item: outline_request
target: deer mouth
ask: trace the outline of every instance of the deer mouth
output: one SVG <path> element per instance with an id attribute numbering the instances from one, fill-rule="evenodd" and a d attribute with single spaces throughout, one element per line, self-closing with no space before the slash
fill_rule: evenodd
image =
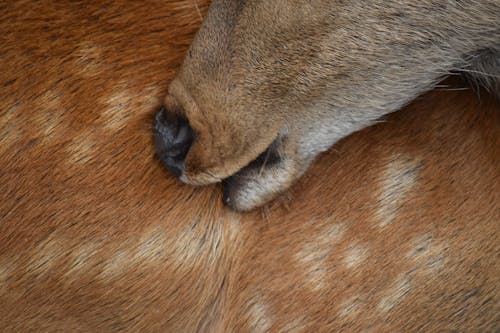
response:
<path id="1" fill-rule="evenodd" d="M 282 135 L 279 134 L 266 149 L 247 165 L 229 177 L 225 178 L 222 182 L 223 188 L 223 202 L 230 207 L 234 208 L 233 195 L 238 189 L 246 184 L 252 179 L 260 176 L 264 171 L 264 170 L 272 168 L 277 165 L 282 161 L 282 157 L 279 152 L 278 149 L 281 142 Z"/>

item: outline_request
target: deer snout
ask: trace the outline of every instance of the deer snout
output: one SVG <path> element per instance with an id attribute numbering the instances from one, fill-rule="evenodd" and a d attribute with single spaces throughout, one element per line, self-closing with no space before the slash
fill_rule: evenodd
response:
<path id="1" fill-rule="evenodd" d="M 169 111 L 163 106 L 158 112 L 155 117 L 154 130 L 154 134 L 156 150 L 159 157 L 163 164 L 177 177 L 183 176 L 186 156 L 193 142 L 195 135 L 186 118 L 176 113 Z"/>

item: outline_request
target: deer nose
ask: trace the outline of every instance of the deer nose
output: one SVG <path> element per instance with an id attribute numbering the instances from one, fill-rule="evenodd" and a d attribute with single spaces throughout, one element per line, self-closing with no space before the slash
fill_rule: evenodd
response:
<path id="1" fill-rule="evenodd" d="M 186 118 L 178 114 L 169 111 L 163 106 L 158 112 L 155 117 L 154 128 L 154 134 L 156 150 L 159 157 L 163 163 L 176 177 L 180 177 L 184 172 L 186 156 L 194 140 L 194 133 Z"/>

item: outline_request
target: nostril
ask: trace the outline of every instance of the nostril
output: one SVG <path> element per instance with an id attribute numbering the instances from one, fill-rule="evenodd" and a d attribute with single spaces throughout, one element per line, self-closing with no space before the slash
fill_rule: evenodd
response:
<path id="1" fill-rule="evenodd" d="M 174 129 L 178 126 L 178 122 L 177 117 L 176 115 L 166 110 L 165 106 L 162 106 L 160 110 L 157 113 L 155 117 L 155 123 L 157 126 L 164 127 L 168 127 L 172 129 Z"/>
<path id="2" fill-rule="evenodd" d="M 158 112 L 155 117 L 154 129 L 156 150 L 160 158 L 169 170 L 177 176 L 181 176 L 184 171 L 184 165 L 185 159 L 195 137 L 194 132 L 190 126 L 188 120 L 182 115 L 169 111 L 163 106 Z"/>
<path id="3" fill-rule="evenodd" d="M 155 118 L 155 123 L 157 124 L 166 122 L 165 121 L 165 116 L 166 110 L 165 106 L 162 106 L 160 110 L 156 113 Z"/>

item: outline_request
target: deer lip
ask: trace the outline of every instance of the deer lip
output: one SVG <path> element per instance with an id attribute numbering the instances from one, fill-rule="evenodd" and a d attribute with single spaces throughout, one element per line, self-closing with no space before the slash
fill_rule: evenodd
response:
<path id="1" fill-rule="evenodd" d="M 257 168 L 261 168 L 264 166 L 271 166 L 277 164 L 282 159 L 278 152 L 278 149 L 282 136 L 281 134 L 278 134 L 275 139 L 271 142 L 267 148 L 245 166 L 230 176 L 225 179 L 228 179 L 246 172 L 251 169 Z"/>
<path id="2" fill-rule="evenodd" d="M 281 135 L 278 135 L 268 147 L 253 160 L 248 164 L 232 175 L 222 180 L 223 192 L 223 202 L 232 208 L 231 195 L 235 188 L 242 185 L 249 178 L 248 174 L 253 172 L 254 174 L 260 172 L 264 168 L 273 166 L 280 162 L 282 158 L 278 152 L 278 147 L 281 139 Z M 248 177 L 244 177 L 246 173 Z"/>

